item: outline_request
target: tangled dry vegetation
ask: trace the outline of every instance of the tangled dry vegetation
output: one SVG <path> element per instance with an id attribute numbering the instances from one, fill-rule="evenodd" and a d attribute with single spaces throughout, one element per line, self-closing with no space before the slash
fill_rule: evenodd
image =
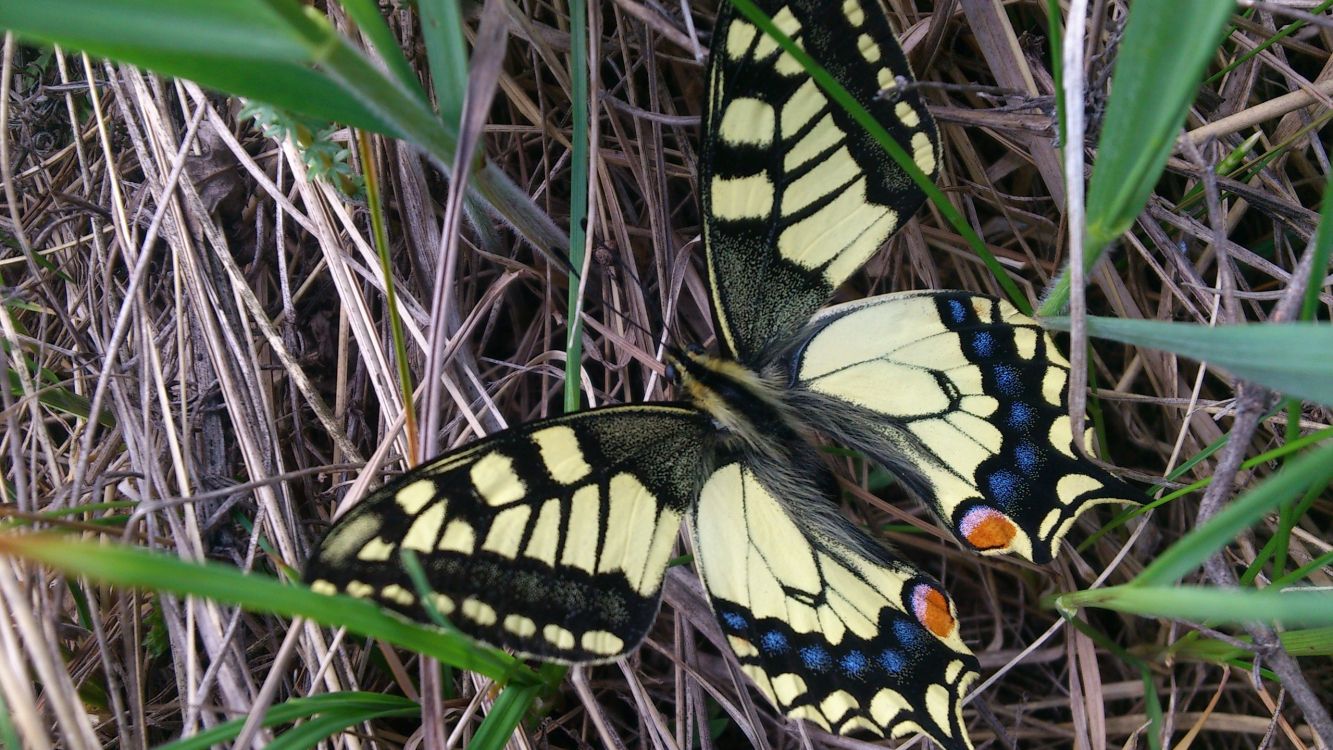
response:
<path id="1" fill-rule="evenodd" d="M 300 565 L 339 504 L 402 465 L 401 414 L 382 284 L 365 205 L 308 176 L 296 148 L 261 135 L 234 101 L 127 67 L 10 45 L 6 48 L 8 157 L 0 225 L 5 363 L 12 388 L 3 390 L 4 511 L 11 525 L 37 524 L 266 571 Z M 1167 651 L 1198 625 L 1089 610 L 1086 632 L 1065 625 L 1042 596 L 1129 578 L 1196 520 L 1197 493 L 1044 568 L 964 554 L 893 486 L 849 499 L 847 510 L 939 577 L 954 597 L 987 681 L 966 716 L 981 747 L 1144 747 L 1144 679 L 1108 642 L 1149 663 L 1173 738 L 1212 748 L 1311 747 L 1311 730 L 1270 675 L 1259 681 L 1222 659 Z M 327 690 L 311 678 L 325 661 L 341 686 L 416 696 L 416 658 L 307 626 L 280 654 L 289 623 L 201 601 L 79 584 L 33 564 L 4 561 L 0 680 L 13 725 L 29 747 L 144 747 L 235 717 L 253 705 Z M 1265 321 L 1314 229 L 1329 158 L 1318 127 L 1329 115 L 1330 29 L 1325 24 L 1286 38 L 1199 92 L 1180 148 L 1132 233 L 1090 279 L 1091 311 L 1117 317 L 1204 322 Z M 596 76 L 593 260 L 585 291 L 585 404 L 664 398 L 655 355 L 665 320 L 677 342 L 712 343 L 695 182 L 707 36 L 714 10 L 620 0 L 602 5 Z M 1043 2 L 889 3 L 946 144 L 942 186 L 1015 279 L 1034 300 L 1065 261 L 1063 191 Z M 643 649 L 622 664 L 596 668 L 548 699 L 513 747 L 586 747 L 604 742 L 595 722 L 631 747 L 858 747 L 778 719 L 712 646 L 713 621 L 689 572 L 674 570 L 662 614 Z M 442 446 L 558 410 L 565 344 L 566 270 L 498 226 L 464 231 L 447 300 L 452 330 Z M 1098 343 L 1093 360 L 1111 458 L 1130 478 L 1149 483 L 1217 440 L 1232 427 L 1235 384 L 1222 374 L 1161 353 Z M 484 151 L 561 224 L 567 220 L 571 144 L 565 10 L 540 1 L 518 0 Z M 374 167 L 384 188 L 396 283 L 414 374 L 422 373 L 446 182 L 405 144 L 374 139 Z M 953 229 L 928 206 L 840 296 L 923 288 L 1001 291 Z M 1211 164 L 1259 130 L 1261 151 L 1287 142 L 1286 152 L 1249 181 L 1220 180 L 1221 202 L 1178 205 Z M 1125 2 L 1093 3 L 1089 72 L 1090 159 Z M 488 685 L 464 678 L 448 685 L 438 715 L 447 731 L 470 726 L 485 709 Z M 1289 556 L 1300 565 L 1328 551 L 1331 508 L 1325 498 L 1293 534 Z M 1236 20 L 1227 51 L 1251 49 L 1291 19 L 1264 11 Z M 374 747 L 413 746 L 418 723 L 375 724 Z M 1333 695 L 1333 670 L 1326 656 L 1302 658 L 1305 678 L 1319 695 Z M 422 59 L 412 12 L 396 7 L 389 17 L 410 56 Z M 1281 413 L 1258 425 L 1248 456 L 1277 444 L 1288 429 Z M 1254 558 L 1254 542 L 1244 540 L 1226 553 L 1238 570 Z M 1328 427 L 1327 410 L 1306 409 L 1300 429 Z M 1072 532 L 1079 541 L 1112 515 L 1104 510 Z M 1211 475 L 1214 457 L 1189 470 L 1186 481 Z M 1271 471 L 1261 465 L 1238 478 L 1240 488 Z M 1272 104 L 1296 91 L 1302 106 Z M 90 401 L 107 415 L 86 420 Z"/>

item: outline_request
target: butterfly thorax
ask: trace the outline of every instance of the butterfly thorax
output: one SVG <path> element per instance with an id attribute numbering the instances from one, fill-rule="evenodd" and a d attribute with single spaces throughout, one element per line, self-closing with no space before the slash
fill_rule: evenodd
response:
<path id="1" fill-rule="evenodd" d="M 805 444 L 799 437 L 797 421 L 784 400 L 782 384 L 733 360 L 699 352 L 672 352 L 671 359 L 673 377 L 684 400 L 711 417 L 718 430 L 718 438 L 725 453 L 727 448 L 770 461 L 788 463 L 798 458 L 792 451 Z"/>

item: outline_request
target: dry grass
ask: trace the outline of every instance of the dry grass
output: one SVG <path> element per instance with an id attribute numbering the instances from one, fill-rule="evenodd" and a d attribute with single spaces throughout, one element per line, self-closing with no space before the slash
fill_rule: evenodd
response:
<path id="1" fill-rule="evenodd" d="M 72 510 L 47 524 L 211 559 L 272 571 L 279 562 L 298 567 L 339 504 L 399 465 L 405 446 L 382 289 L 365 207 L 307 180 L 297 154 L 236 120 L 237 103 L 128 68 L 18 49 L 8 105 L 8 174 L 0 228 L 5 366 L 25 361 L 3 403 L 4 509 L 14 520 Z M 237 715 L 252 706 L 268 681 L 276 701 L 340 687 L 416 695 L 414 659 L 306 627 L 280 656 L 287 623 L 202 602 L 73 584 L 36 567 L 6 559 L 0 572 L 0 688 L 28 747 L 149 746 Z M 1091 279 L 1092 311 L 1129 318 L 1195 321 L 1265 320 L 1316 221 L 1317 194 L 1329 169 L 1326 145 L 1301 129 L 1329 114 L 1329 28 L 1293 35 L 1202 92 L 1187 124 L 1198 153 L 1178 152 L 1131 238 Z M 698 236 L 697 139 L 711 11 L 618 0 L 601 6 L 592 270 L 586 289 L 585 402 L 600 404 L 663 398 L 655 338 L 667 320 L 678 342 L 713 342 Z M 1138 670 L 1041 604 L 1043 594 L 1126 580 L 1195 522 L 1197 496 L 1167 505 L 1131 539 L 1116 534 L 1045 569 L 964 554 L 937 531 L 887 537 L 946 584 L 988 680 L 967 716 L 979 746 L 1041 748 L 1145 746 L 1145 689 Z M 933 12 L 900 0 L 889 3 L 917 72 L 933 84 L 925 93 L 944 130 L 946 191 L 1033 299 L 1064 263 L 1062 192 L 1042 3 L 936 2 Z M 849 747 L 857 744 L 784 722 L 748 689 L 711 643 L 716 628 L 689 572 L 674 570 L 657 628 L 626 664 L 591 670 L 581 688 L 553 698 L 513 747 L 582 747 L 601 744 L 594 720 L 632 747 Z M 506 234 L 464 232 L 448 304 L 459 337 L 448 364 L 443 446 L 550 413 L 559 402 L 565 331 L 565 271 Z M 1161 353 L 1099 344 L 1094 361 L 1112 460 L 1133 478 L 1157 478 L 1229 431 L 1236 385 L 1223 375 Z M 1270 679 L 1257 683 L 1241 670 L 1166 654 L 1192 624 L 1086 612 L 1087 627 L 1149 662 L 1174 740 L 1209 748 L 1310 747 L 1310 731 Z M 514 4 L 510 46 L 485 142 L 486 152 L 562 224 L 568 213 L 570 123 L 564 10 L 528 0 Z M 386 197 L 399 298 L 415 375 L 421 374 L 445 183 L 406 146 L 377 139 L 374 154 Z M 998 294 L 994 281 L 945 221 L 926 209 L 841 294 L 952 287 Z M 1226 243 L 1216 244 L 1206 210 L 1177 211 L 1178 197 L 1257 124 L 1269 146 L 1295 138 L 1286 153 L 1245 184 L 1223 181 Z M 1089 112 L 1094 136 L 1124 2 L 1094 2 Z M 849 509 L 871 526 L 925 519 L 920 506 L 891 489 Z M 1299 565 L 1329 550 L 1330 505 L 1324 500 L 1292 537 L 1291 559 Z M 439 709 L 447 730 L 473 722 L 487 686 L 460 679 Z M 1276 20 L 1261 12 L 1239 23 L 1229 42 L 1241 50 L 1270 37 Z M 97 426 L 52 403 L 58 393 L 102 403 L 115 426 Z M 1315 691 L 1333 695 L 1333 672 L 1326 656 L 1302 661 Z M 1260 424 L 1251 452 L 1277 445 L 1287 428 L 1281 414 Z M 377 724 L 376 746 L 397 747 L 414 724 Z M 390 15 L 410 54 L 422 57 L 408 11 Z M 1296 90 L 1315 106 L 1274 112 L 1267 104 Z M 1239 570 L 1255 557 L 1255 541 L 1247 537 L 1227 552 Z M 1327 410 L 1306 408 L 1301 429 L 1327 427 Z M 1102 512 L 1072 533 L 1078 541 L 1110 516 Z M 1188 480 L 1211 475 L 1211 458 L 1191 469 Z M 331 657 L 321 685 L 310 678 Z"/>

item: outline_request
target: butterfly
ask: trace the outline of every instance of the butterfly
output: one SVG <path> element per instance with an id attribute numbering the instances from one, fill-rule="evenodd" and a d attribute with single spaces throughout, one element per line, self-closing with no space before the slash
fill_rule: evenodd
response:
<path id="1" fill-rule="evenodd" d="M 424 622 L 423 597 L 465 635 L 530 657 L 577 665 L 620 659 L 640 644 L 658 614 L 665 571 L 685 522 L 698 572 L 720 629 L 743 673 L 780 711 L 834 733 L 882 737 L 921 732 L 950 750 L 970 747 L 960 703 L 980 667 L 961 636 L 957 610 L 939 583 L 879 543 L 841 513 L 838 482 L 811 439 L 817 436 L 855 450 L 886 468 L 925 503 L 966 549 L 1048 562 L 1079 515 L 1098 504 L 1138 501 L 1140 493 L 1079 455 L 1067 411 L 1067 363 L 1038 325 L 1004 301 L 960 291 L 904 291 L 820 309 L 921 205 L 924 193 L 776 41 L 724 3 L 713 34 L 700 175 L 705 255 L 720 353 L 671 348 L 667 372 L 681 400 L 605 407 L 515 426 L 434 459 L 385 484 L 336 523 L 318 546 L 303 576 L 316 591 L 366 598 Z M 939 173 L 941 149 L 935 124 L 910 83 L 912 74 L 878 0 L 760 0 L 758 7 L 876 118 L 928 176 Z M 405 549 L 419 557 L 430 589 L 415 589 L 400 562 Z"/>

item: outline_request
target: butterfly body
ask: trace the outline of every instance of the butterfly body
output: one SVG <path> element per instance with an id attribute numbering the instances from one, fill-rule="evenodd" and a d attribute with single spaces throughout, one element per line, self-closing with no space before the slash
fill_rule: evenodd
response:
<path id="1" fill-rule="evenodd" d="M 446 454 L 385 485 L 339 520 L 317 548 L 304 576 L 315 590 L 375 600 L 412 618 L 424 619 L 423 597 L 467 636 L 529 656 L 566 663 L 608 662 L 636 649 L 656 620 L 665 570 L 683 523 L 717 624 L 743 673 L 782 712 L 835 733 L 880 737 L 922 732 L 950 750 L 969 748 L 961 699 L 980 669 L 963 640 L 956 609 L 939 583 L 896 555 L 843 515 L 838 482 L 816 446 L 830 439 L 891 470 L 965 547 L 988 554 L 1013 553 L 1038 562 L 1051 559 L 1079 515 L 1097 504 L 1138 500 L 1138 493 L 1082 457 L 1071 432 L 1066 391 L 1068 365 L 1038 325 L 1003 301 L 961 291 L 898 292 L 819 310 L 833 293 L 921 205 L 922 192 L 775 42 L 725 5 L 714 34 L 700 176 L 706 258 L 720 353 L 670 349 L 668 361 L 677 402 L 612 406 L 519 425 Z M 881 121 L 927 175 L 939 170 L 939 135 L 919 98 L 900 84 L 911 75 L 877 0 L 762 0 L 761 10 Z M 417 591 L 400 563 L 403 550 L 417 554 L 430 589 Z"/>

